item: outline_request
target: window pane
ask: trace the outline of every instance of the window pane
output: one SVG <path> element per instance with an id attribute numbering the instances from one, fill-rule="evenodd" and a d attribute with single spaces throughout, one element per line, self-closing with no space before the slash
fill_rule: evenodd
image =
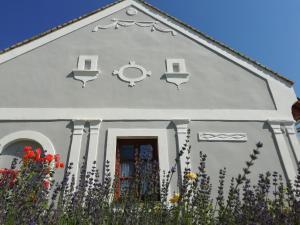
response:
<path id="1" fill-rule="evenodd" d="M 120 151 L 121 162 L 123 160 L 134 160 L 134 145 L 122 145 Z"/>
<path id="2" fill-rule="evenodd" d="M 143 160 L 152 160 L 153 156 L 153 149 L 152 145 L 148 144 L 149 145 L 140 145 L 140 158 Z"/>
<path id="3" fill-rule="evenodd" d="M 85 61 L 84 69 L 87 70 L 91 70 L 91 60 L 88 59 L 86 60 Z"/>
<path id="4" fill-rule="evenodd" d="M 122 163 L 121 164 L 121 176 L 124 177 L 134 176 L 134 163 L 132 162 L 124 162 Z"/>
<path id="5" fill-rule="evenodd" d="M 144 179 L 144 180 L 141 181 L 141 187 L 140 194 L 143 195 L 147 194 L 148 190 L 149 192 L 149 186 L 148 188 L 149 184 L 149 181 L 148 181 Z"/>
<path id="6" fill-rule="evenodd" d="M 180 68 L 179 63 L 173 63 L 173 72 L 180 72 Z"/>
<path id="7" fill-rule="evenodd" d="M 128 193 L 130 189 L 131 185 L 131 180 L 122 180 L 121 183 L 120 187 L 121 195 L 127 194 L 126 193 L 126 192 Z"/>

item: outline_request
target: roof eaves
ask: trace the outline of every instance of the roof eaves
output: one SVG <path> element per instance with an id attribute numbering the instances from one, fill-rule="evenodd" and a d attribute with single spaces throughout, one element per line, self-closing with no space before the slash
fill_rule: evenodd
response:
<path id="1" fill-rule="evenodd" d="M 104 6 L 104 7 L 99 8 L 89 13 L 83 15 L 71 20 L 59 25 L 44 32 L 38 34 L 32 37 L 19 42 L 9 47 L 2 50 L 0 50 L 0 55 L 5 53 L 11 50 L 26 44 L 45 36 L 51 33 L 67 26 L 74 23 L 79 21 L 83 19 L 93 15 L 105 9 L 124 1 L 125 0 L 119 0 L 117 1 L 112 3 Z"/>

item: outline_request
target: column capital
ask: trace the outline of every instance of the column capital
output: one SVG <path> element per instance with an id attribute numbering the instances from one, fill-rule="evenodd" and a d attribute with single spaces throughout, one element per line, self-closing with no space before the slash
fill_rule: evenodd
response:
<path id="1" fill-rule="evenodd" d="M 83 134 L 84 126 L 86 122 L 85 120 L 75 120 L 71 121 L 73 122 L 73 135 L 81 135 Z"/>
<path id="2" fill-rule="evenodd" d="M 176 126 L 176 130 L 177 134 L 187 134 L 188 126 L 190 122 L 190 120 L 188 119 L 184 120 L 174 120 L 172 121 L 175 126 Z"/>
<path id="3" fill-rule="evenodd" d="M 100 125 L 102 121 L 102 119 L 98 119 L 100 120 L 92 120 L 88 121 L 90 126 L 90 134 L 96 134 L 98 135 L 100 127 Z"/>
<path id="4" fill-rule="evenodd" d="M 294 125 L 290 125 L 285 127 L 286 128 L 286 132 L 289 134 L 296 134 L 295 126 Z"/>

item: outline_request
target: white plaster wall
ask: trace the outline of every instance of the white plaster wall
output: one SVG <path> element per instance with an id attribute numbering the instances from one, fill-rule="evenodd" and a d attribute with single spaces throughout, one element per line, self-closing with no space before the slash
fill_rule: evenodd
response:
<path id="1" fill-rule="evenodd" d="M 0 107 L 87 107 L 110 108 L 114 107 L 125 108 L 208 109 L 276 109 L 265 80 L 236 65 L 181 34 L 173 36 L 169 33 L 151 32 L 149 28 L 144 28 L 136 26 L 106 29 L 95 32 L 91 32 L 94 27 L 99 24 L 110 24 L 112 18 L 131 19 L 138 21 L 154 21 L 154 19 L 140 12 L 134 17 L 128 17 L 123 9 L 121 11 L 47 44 L 0 65 L 0 94 L 1 100 Z M 77 65 L 77 56 L 82 55 L 98 55 L 99 68 L 102 72 L 98 79 L 87 84 L 87 88 L 81 88 L 81 82 L 73 80 L 71 72 Z M 191 75 L 189 83 L 182 85 L 182 89 L 178 91 L 175 85 L 168 83 L 164 80 L 163 75 L 166 71 L 165 58 L 184 58 L 187 65 L 187 70 Z M 152 76 L 139 83 L 135 87 L 131 88 L 112 74 L 113 70 L 118 69 L 129 62 L 129 60 L 133 60 L 152 72 Z"/>

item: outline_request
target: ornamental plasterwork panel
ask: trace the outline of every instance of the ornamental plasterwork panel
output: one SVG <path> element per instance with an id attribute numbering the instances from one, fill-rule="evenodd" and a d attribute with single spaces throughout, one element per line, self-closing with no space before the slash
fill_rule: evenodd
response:
<path id="1" fill-rule="evenodd" d="M 106 25 L 98 25 L 91 31 L 96 32 L 100 30 L 98 29 L 106 29 L 113 28 L 117 29 L 120 27 L 128 27 L 136 25 L 136 26 L 143 27 L 149 27 L 152 32 L 154 31 L 158 31 L 164 33 L 171 33 L 174 37 L 177 33 L 177 32 L 171 29 L 161 27 L 158 21 L 142 21 L 130 20 L 126 20 L 116 19 L 114 18 L 110 24 Z"/>
<path id="2" fill-rule="evenodd" d="M 91 31 L 96 32 L 100 30 L 98 29 L 106 29 L 113 28 L 117 29 L 120 27 L 128 27 L 136 25 L 136 26 L 143 27 L 149 27 L 152 32 L 154 31 L 158 31 L 164 33 L 170 33 L 174 36 L 178 33 L 174 30 L 167 28 L 162 27 L 158 21 L 140 21 L 134 20 L 118 19 L 114 18 L 113 20 L 112 18 L 112 23 L 105 25 L 98 25 Z M 127 16 L 132 17 L 138 14 L 138 10 L 133 7 L 129 7 L 126 11 Z"/>
<path id="3" fill-rule="evenodd" d="M 113 71 L 113 75 L 117 75 L 121 81 L 128 82 L 130 87 L 136 86 L 135 85 L 135 83 L 143 80 L 148 77 L 146 76 L 151 76 L 151 71 L 147 71 L 145 68 L 140 65 L 138 65 L 134 62 L 136 61 L 130 61 L 129 64 L 122 66 L 119 70 L 115 70 Z M 139 70 L 141 73 L 141 75 L 137 77 L 132 78 L 127 76 L 126 75 L 125 70 L 129 68 L 131 68 Z"/>
<path id="4" fill-rule="evenodd" d="M 167 82 L 172 83 L 176 85 L 178 89 L 180 89 L 180 85 L 188 82 L 189 80 L 190 74 L 187 72 L 186 67 L 185 60 L 183 59 L 166 59 L 166 66 L 167 70 L 165 74 L 165 77 Z"/>
<path id="5" fill-rule="evenodd" d="M 137 15 L 138 12 L 137 9 L 133 8 L 134 7 L 130 7 L 126 10 L 126 14 L 129 16 L 133 16 Z"/>
<path id="6" fill-rule="evenodd" d="M 239 142 L 246 142 L 247 140 L 247 134 L 245 133 L 220 133 L 204 132 L 200 132 L 199 131 L 198 136 L 199 141 L 222 141 Z"/>
<path id="7" fill-rule="evenodd" d="M 73 76 L 73 78 L 82 82 L 82 86 L 83 88 L 85 87 L 87 82 L 92 81 L 98 78 L 100 71 L 98 68 L 98 63 L 97 65 L 98 57 L 99 56 L 93 55 L 81 55 L 78 57 L 78 61 L 77 68 L 72 70 Z"/>

